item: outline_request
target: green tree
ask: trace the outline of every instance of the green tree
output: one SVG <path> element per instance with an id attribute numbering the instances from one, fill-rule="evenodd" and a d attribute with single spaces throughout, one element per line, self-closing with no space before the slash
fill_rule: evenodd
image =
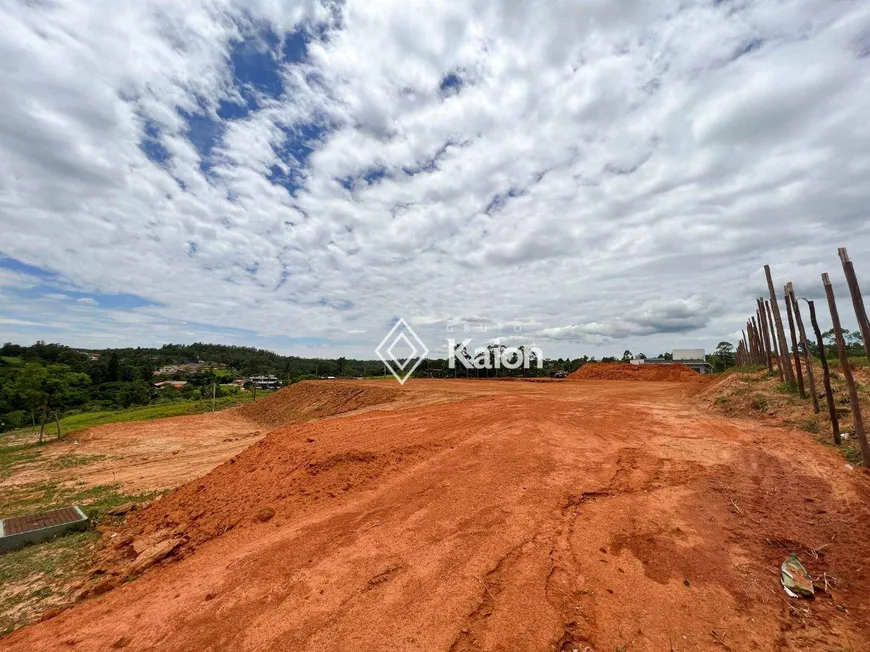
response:
<path id="1" fill-rule="evenodd" d="M 121 373 L 119 357 L 117 353 L 113 352 L 109 359 L 107 367 L 107 379 L 111 382 L 116 382 L 121 380 Z"/>
<path id="2" fill-rule="evenodd" d="M 76 399 L 83 400 L 80 392 L 90 384 L 90 379 L 86 374 L 73 372 L 65 365 L 54 364 L 46 366 L 27 362 L 15 382 L 14 393 L 18 395 L 23 403 L 32 409 L 41 411 L 41 425 L 39 435 L 39 442 L 43 440 L 45 424 L 50 413 L 60 411 Z M 58 424 L 58 437 L 60 437 L 60 430 Z"/>
<path id="3" fill-rule="evenodd" d="M 148 405 L 151 400 L 151 386 L 145 381 L 140 379 L 131 383 L 130 390 L 131 403 L 137 405 Z"/>
<path id="4" fill-rule="evenodd" d="M 722 341 L 717 346 L 715 350 L 714 355 L 718 357 L 722 368 L 721 370 L 727 369 L 727 368 L 736 364 L 736 356 L 733 345 L 730 342 Z"/>

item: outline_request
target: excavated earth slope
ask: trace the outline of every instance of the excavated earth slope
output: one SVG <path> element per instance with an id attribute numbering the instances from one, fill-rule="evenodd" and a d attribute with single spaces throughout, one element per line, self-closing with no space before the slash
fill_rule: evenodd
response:
<path id="1" fill-rule="evenodd" d="M 588 363 L 567 377 L 573 380 L 633 380 L 691 382 L 703 382 L 704 376 L 685 365 L 679 364 L 644 365 L 633 365 L 629 363 Z"/>

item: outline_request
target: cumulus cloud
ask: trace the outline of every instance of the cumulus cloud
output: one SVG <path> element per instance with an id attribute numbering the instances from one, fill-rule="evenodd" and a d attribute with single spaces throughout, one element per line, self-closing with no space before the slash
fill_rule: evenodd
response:
<path id="1" fill-rule="evenodd" d="M 821 0 L 656 2 L 401 2 L 397 0 L 273 2 L 145 0 L 118 8 L 114 2 L 51 2 L 0 5 L 0 253 L 46 274 L 41 277 L 0 266 L 0 298 L 9 319 L 45 324 L 50 310 L 26 289 L 46 284 L 79 299 L 52 311 L 53 330 L 12 329 L 6 337 L 55 337 L 82 345 L 198 338 L 273 345 L 281 350 L 367 356 L 398 315 L 417 325 L 426 339 L 440 340 L 450 319 L 524 324 L 524 335 L 548 342 L 555 354 L 579 354 L 577 343 L 611 353 L 626 345 L 665 349 L 684 343 L 711 347 L 738 328 L 765 288 L 761 265 L 774 262 L 778 282 L 794 279 L 800 293 L 818 292 L 819 269 L 836 270 L 836 246 L 848 245 L 859 270 L 870 249 L 866 212 L 870 166 L 870 125 L 863 114 L 870 94 L 870 4 Z M 136 306 L 101 298 L 135 294 Z"/>
<path id="2" fill-rule="evenodd" d="M 656 334 L 677 334 L 691 332 L 704 328 L 712 318 L 719 315 L 721 311 L 719 306 L 698 296 L 694 296 L 687 299 L 663 300 L 652 300 L 644 302 L 641 307 L 609 321 L 603 322 L 591 322 L 543 329 L 538 332 L 539 337 L 546 340 L 580 342 L 586 344 L 595 344 L 608 343 L 618 340 Z"/>

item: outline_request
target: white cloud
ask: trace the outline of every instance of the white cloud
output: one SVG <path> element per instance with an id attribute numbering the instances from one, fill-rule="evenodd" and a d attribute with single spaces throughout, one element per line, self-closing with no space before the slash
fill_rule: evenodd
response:
<path id="1" fill-rule="evenodd" d="M 89 309 L 54 314 L 57 330 L 12 334 L 131 344 L 219 334 L 219 328 L 245 329 L 264 337 L 324 338 L 327 352 L 368 356 L 396 316 L 405 316 L 436 342 L 452 317 L 526 324 L 523 334 L 549 343 L 555 353 L 579 354 L 578 344 L 613 353 L 627 345 L 662 350 L 687 343 L 711 346 L 739 328 L 765 287 L 760 267 L 770 261 L 780 284 L 791 278 L 802 294 L 817 296 L 819 270 L 837 271 L 836 246 L 848 245 L 861 274 L 870 250 L 866 212 L 870 166 L 870 125 L 864 115 L 870 93 L 870 4 L 821 0 L 761 2 L 417 2 L 349 0 L 345 3 L 145 0 L 118 8 L 115 3 L 56 1 L 0 6 L 0 240 L 0 254 L 55 272 L 58 289 L 98 295 Z M 316 35 L 303 62 L 282 65 L 283 96 L 262 94 L 247 117 L 218 121 L 222 100 L 241 102 L 250 89 L 239 83 L 232 55 L 244 40 L 263 51 L 303 28 Z M 43 323 L 44 305 L 12 294 L 3 309 L 16 319 Z M 0 266 L 0 287 L 20 292 L 42 281 Z M 102 295 L 136 294 L 154 305 L 125 312 L 98 298 Z M 211 153 L 183 117 L 194 112 L 209 117 Z M 312 152 L 304 166 L 288 149 L 288 133 L 304 133 Z M 151 161 L 139 146 L 145 140 L 171 154 L 165 167 Z M 299 180 L 295 198 L 271 180 L 276 169 Z M 306 130 L 315 121 L 330 128 L 324 134 Z M 440 89 L 450 73 L 459 85 Z"/>

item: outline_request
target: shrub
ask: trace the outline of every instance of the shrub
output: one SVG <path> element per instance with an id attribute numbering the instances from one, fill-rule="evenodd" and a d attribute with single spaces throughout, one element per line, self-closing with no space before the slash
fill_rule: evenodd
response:
<path id="1" fill-rule="evenodd" d="M 752 396 L 750 403 L 753 410 L 766 411 L 768 407 L 768 400 L 766 396 L 760 394 L 756 394 Z"/>

